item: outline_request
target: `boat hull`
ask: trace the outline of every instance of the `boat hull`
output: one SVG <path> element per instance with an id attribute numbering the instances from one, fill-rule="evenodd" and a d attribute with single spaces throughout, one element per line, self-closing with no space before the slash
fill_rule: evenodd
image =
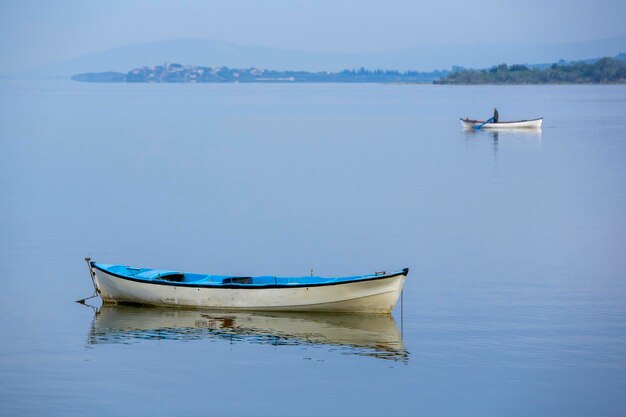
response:
<path id="1" fill-rule="evenodd" d="M 512 121 L 508 122 L 488 123 L 482 125 L 485 121 L 473 120 L 464 118 L 460 118 L 463 127 L 467 129 L 473 128 L 477 127 L 481 125 L 481 129 L 521 129 L 519 128 L 538 129 L 542 127 L 543 118 L 534 119 L 530 120 Z"/>
<path id="2" fill-rule="evenodd" d="M 234 288 L 204 287 L 168 284 L 164 285 L 127 279 L 92 266 L 95 283 L 104 303 L 136 303 L 160 306 L 179 306 L 203 308 L 249 310 L 284 311 L 315 311 L 338 312 L 390 313 L 396 304 L 402 289 L 406 274 L 397 274 L 368 280 L 354 281 L 331 285 L 327 285 L 269 288 Z"/>

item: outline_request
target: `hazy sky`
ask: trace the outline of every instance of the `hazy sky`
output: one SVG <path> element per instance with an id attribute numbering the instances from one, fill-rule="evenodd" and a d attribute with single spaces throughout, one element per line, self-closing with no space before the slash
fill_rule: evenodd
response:
<path id="1" fill-rule="evenodd" d="M 589 1 L 585 0 L 440 0 L 436 1 L 376 0 L 316 0 L 294 1 L 281 0 L 179 1 L 118 0 L 96 1 L 66 1 L 0 0 L 0 70 L 25 69 L 131 43 L 190 37 L 231 41 L 239 43 L 298 49 L 338 52 L 359 52 L 400 49 L 425 44 L 489 43 L 493 42 L 554 43 L 598 39 L 626 34 L 626 0 Z"/>

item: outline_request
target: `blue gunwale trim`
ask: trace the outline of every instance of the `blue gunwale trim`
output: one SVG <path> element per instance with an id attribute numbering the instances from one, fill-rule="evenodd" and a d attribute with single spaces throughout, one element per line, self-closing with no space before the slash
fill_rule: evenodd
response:
<path id="1" fill-rule="evenodd" d="M 198 284 L 179 282 L 156 281 L 134 278 L 112 272 L 98 266 L 94 261 L 90 262 L 91 267 L 99 270 L 105 273 L 118 278 L 140 283 L 154 285 L 158 285 L 193 288 L 231 289 L 265 289 L 288 288 L 296 288 L 326 286 L 348 284 L 360 282 L 364 282 L 390 278 L 403 275 L 407 277 L 410 268 L 405 268 L 401 271 L 383 275 L 373 276 L 369 278 L 363 278 L 340 282 L 301 284 L 273 284 L 253 286 L 242 284 L 237 285 L 229 284 Z"/>

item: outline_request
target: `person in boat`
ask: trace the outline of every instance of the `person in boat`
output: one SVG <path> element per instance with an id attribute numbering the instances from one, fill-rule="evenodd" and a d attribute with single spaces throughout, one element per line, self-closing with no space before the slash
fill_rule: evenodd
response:
<path id="1" fill-rule="evenodd" d="M 499 119 L 499 115 L 497 110 L 495 107 L 494 109 L 493 122 L 496 123 L 498 123 Z"/>

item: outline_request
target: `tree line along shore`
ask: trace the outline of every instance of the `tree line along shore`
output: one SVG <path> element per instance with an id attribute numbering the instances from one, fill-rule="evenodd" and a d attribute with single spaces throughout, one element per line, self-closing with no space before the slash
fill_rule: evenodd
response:
<path id="1" fill-rule="evenodd" d="M 487 69 L 480 70 L 466 69 L 450 73 L 445 77 L 434 81 L 435 84 L 619 84 L 626 83 L 626 61 L 609 57 L 600 59 L 593 63 L 581 62 L 562 64 L 554 64 L 546 68 L 530 68 L 525 65 L 511 65 L 503 64 Z"/>
<path id="2" fill-rule="evenodd" d="M 519 64 L 513 65 L 502 64 L 488 69 L 468 69 L 456 67 L 451 71 L 439 70 L 428 72 L 388 70 L 368 70 L 364 68 L 337 72 L 279 71 L 253 68 L 243 69 L 236 69 L 225 67 L 209 67 L 175 64 L 167 64 L 133 69 L 127 73 L 115 72 L 84 73 L 71 76 L 72 80 L 84 82 L 171 83 L 307 83 L 421 83 L 448 84 L 619 84 L 626 83 L 626 54 L 620 54 L 614 58 L 608 57 L 590 61 L 562 62 L 550 65 L 532 66 Z"/>
<path id="3" fill-rule="evenodd" d="M 165 83 L 280 83 L 290 83 L 299 82 L 310 83 L 323 82 L 327 83 L 400 82 L 431 83 L 435 80 L 448 75 L 449 71 L 434 71 L 430 72 L 383 70 L 369 70 L 364 68 L 334 72 L 281 71 L 254 68 L 238 69 L 226 67 L 205 67 L 172 63 L 150 67 L 146 66 L 132 70 L 127 73 L 112 72 L 90 73 L 77 74 L 71 78 L 76 81 L 91 82 Z"/>

